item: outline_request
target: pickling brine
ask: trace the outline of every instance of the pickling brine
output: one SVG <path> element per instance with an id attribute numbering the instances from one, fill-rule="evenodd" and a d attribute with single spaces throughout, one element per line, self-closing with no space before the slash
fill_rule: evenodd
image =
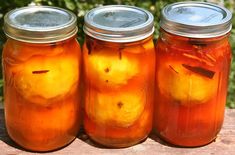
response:
<path id="1" fill-rule="evenodd" d="M 223 122 L 227 91 L 229 68 L 230 70 L 231 55 L 230 46 L 228 40 L 228 35 L 211 39 L 194 39 L 172 35 L 162 31 L 161 36 L 157 44 L 157 66 L 156 79 L 158 83 L 157 88 L 157 102 L 155 110 L 155 127 L 160 135 L 172 144 L 189 146 L 206 144 L 214 139 L 217 134 L 220 130 Z"/>
<path id="2" fill-rule="evenodd" d="M 10 26 L 6 25 L 5 32 L 9 37 L 4 46 L 3 55 L 4 87 L 4 102 L 6 125 L 7 131 L 10 137 L 18 144 L 27 150 L 38 151 L 48 151 L 60 148 L 71 142 L 76 136 L 79 129 L 80 119 L 79 115 L 80 111 L 79 97 L 80 57 L 80 47 L 75 37 L 76 31 L 68 38 L 63 38 L 66 34 L 61 38 L 56 35 L 59 33 L 53 34 L 52 30 L 43 37 L 35 35 L 32 31 L 31 35 L 27 35 L 27 31 L 24 26 L 21 31 L 26 32 L 21 36 L 13 31 Z M 27 7 L 12 12 L 5 18 L 7 23 L 10 16 L 15 15 L 18 19 L 11 18 L 16 23 L 25 16 L 17 13 L 22 11 L 32 17 L 28 20 L 28 25 L 31 25 L 33 18 L 39 18 L 41 12 L 47 14 L 49 9 L 53 17 L 58 15 L 58 11 L 63 11 L 66 15 L 71 16 L 66 11 L 48 7 Z M 42 19 L 39 23 L 33 23 L 39 26 L 32 30 L 44 31 L 49 27 L 52 29 L 55 23 L 51 27 L 49 22 L 46 28 L 41 28 L 40 22 L 46 22 Z M 72 23 L 76 21 L 71 14 Z M 29 12 L 32 10 L 36 11 L 34 15 Z M 66 18 L 59 14 L 62 19 Z M 65 24 L 69 21 L 64 20 Z"/>
<path id="3" fill-rule="evenodd" d="M 214 140 L 219 132 L 223 123 L 227 92 L 228 81 L 231 59 L 231 51 L 229 41 L 229 31 L 231 28 L 230 23 L 225 21 L 231 20 L 231 14 L 226 10 L 210 3 L 194 2 L 183 2 L 170 5 L 163 9 L 162 13 L 163 15 L 160 35 L 156 47 L 157 54 L 156 61 L 156 102 L 154 110 L 154 131 L 164 140 L 175 145 L 189 147 L 199 146 L 207 144 Z M 200 16 L 201 11 L 206 11 L 208 15 L 213 14 L 220 15 L 221 12 L 228 14 L 220 22 L 225 22 L 219 33 L 216 23 L 209 28 L 205 27 L 213 22 L 209 20 L 205 23 L 201 18 L 205 18 L 203 15 L 200 19 L 192 18 L 196 15 Z M 174 29 L 168 25 L 175 24 Z M 172 12 L 176 12 L 173 20 Z M 215 8 L 221 11 L 218 13 Z M 191 19 L 187 16 L 193 16 Z M 189 12 L 193 12 L 191 15 Z"/>
<path id="4" fill-rule="evenodd" d="M 122 147 L 132 145 L 145 138 L 151 130 L 152 126 L 153 93 L 154 91 L 154 67 L 155 63 L 154 55 L 155 57 L 154 45 L 151 37 L 145 40 L 134 43 L 128 44 L 107 43 L 87 37 L 84 49 L 85 77 L 86 75 L 85 81 L 86 85 L 85 114 L 84 123 L 86 131 L 92 139 L 98 142 L 109 146 Z"/>
<path id="5" fill-rule="evenodd" d="M 84 30 L 87 35 L 83 48 L 85 84 L 85 106 L 84 127 L 86 132 L 92 140 L 105 146 L 118 148 L 123 147 L 127 147 L 138 143 L 147 137 L 152 128 L 153 102 L 154 96 L 155 52 L 152 35 L 153 31 L 153 18 L 150 13 L 141 9 L 129 6 L 107 6 L 91 10 L 85 17 L 85 23 Z M 133 18 L 124 18 L 120 12 L 127 14 L 133 14 Z M 99 34 L 104 25 L 107 27 Z M 148 19 L 142 17 L 142 15 L 148 16 Z M 137 24 L 136 28 L 131 24 Z M 91 26 L 93 23 L 95 27 Z M 143 23 L 147 25 L 145 27 Z"/>

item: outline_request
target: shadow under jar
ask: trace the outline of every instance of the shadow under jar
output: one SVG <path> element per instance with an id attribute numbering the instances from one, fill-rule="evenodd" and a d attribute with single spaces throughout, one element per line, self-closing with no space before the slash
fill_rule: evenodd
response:
<path id="1" fill-rule="evenodd" d="M 156 73 L 156 101 L 154 110 L 154 130 L 161 138 L 170 143 L 179 146 L 190 147 L 201 146 L 209 143 L 215 139 L 222 126 L 226 101 L 227 89 L 231 58 L 231 51 L 229 41 L 229 32 L 231 29 L 231 13 L 226 9 L 213 4 L 200 2 L 183 2 L 181 3 L 176 3 L 166 6 L 162 11 L 161 26 L 160 35 L 156 46 L 157 56 L 156 60 L 157 64 Z"/>
<path id="2" fill-rule="evenodd" d="M 74 140 L 78 132 L 80 119 L 79 114 L 80 105 L 79 104 L 79 88 L 80 48 L 76 38 L 77 29 L 76 24 L 76 16 L 70 12 L 59 8 L 49 7 L 41 7 L 27 7 L 14 10 L 8 13 L 5 17 L 5 24 L 4 28 L 5 32 L 8 37 L 7 41 L 4 46 L 3 55 L 4 87 L 4 101 L 6 125 L 7 131 L 10 137 L 19 145 L 28 150 L 35 151 L 48 151 L 57 149 L 62 147 Z"/>
<path id="3" fill-rule="evenodd" d="M 92 140 L 105 146 L 118 148 L 123 147 L 127 147 L 138 143 L 146 138 L 151 130 L 152 126 L 152 116 L 154 93 L 155 53 L 152 35 L 154 30 L 153 25 L 153 16 L 149 12 L 142 9 L 130 6 L 108 6 L 96 8 L 90 11 L 85 17 L 85 23 L 84 30 L 86 34 L 86 39 L 83 48 L 83 52 L 86 90 L 85 101 L 85 111 L 84 124 L 85 130 Z"/>

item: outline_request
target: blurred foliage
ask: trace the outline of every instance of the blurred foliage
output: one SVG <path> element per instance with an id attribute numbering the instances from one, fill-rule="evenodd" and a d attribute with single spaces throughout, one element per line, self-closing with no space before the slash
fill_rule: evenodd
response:
<path id="1" fill-rule="evenodd" d="M 84 24 L 83 18 L 86 13 L 93 8 L 103 5 L 118 4 L 133 5 L 144 8 L 150 11 L 155 17 L 155 26 L 156 30 L 154 35 L 155 39 L 158 37 L 159 24 L 160 16 L 161 9 L 167 4 L 180 1 L 181 0 L 147 0 L 143 1 L 139 0 L 6 0 L 0 0 L 0 27 L 4 26 L 3 25 L 3 17 L 6 12 L 15 8 L 24 6 L 29 5 L 47 5 L 61 7 L 69 10 L 75 13 L 78 17 L 78 24 L 79 30 L 78 35 L 78 39 L 81 44 L 83 43 L 84 34 L 82 30 L 83 22 Z M 235 51 L 235 29 L 233 29 L 231 33 L 231 37 L 230 38 L 233 51 L 233 62 L 232 60 L 230 79 L 228 93 L 227 103 L 227 107 L 231 108 L 235 108 Z M 224 5 L 226 8 L 230 9 L 233 13 L 233 25 L 235 25 L 235 0 L 203 0 L 206 1 L 216 3 L 220 5 Z M 1 28 L 0 33 L 0 51 L 6 38 Z M 0 80 L 0 87 L 2 87 L 2 80 Z M 0 94 L 3 94 L 1 89 Z"/>

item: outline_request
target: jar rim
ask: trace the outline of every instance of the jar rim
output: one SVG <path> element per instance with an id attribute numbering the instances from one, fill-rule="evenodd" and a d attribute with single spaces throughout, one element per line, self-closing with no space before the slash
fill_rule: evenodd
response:
<path id="1" fill-rule="evenodd" d="M 231 22 L 232 18 L 232 13 L 227 9 L 221 6 L 212 3 L 204 2 L 200 2 L 191 1 L 187 2 L 179 2 L 168 5 L 163 8 L 161 14 L 160 26 L 166 31 L 176 35 L 194 38 L 208 38 L 221 36 L 226 34 L 231 31 L 232 26 Z"/>
<path id="2" fill-rule="evenodd" d="M 26 7 L 18 8 L 11 11 L 7 13 L 4 17 L 4 31 L 7 37 L 20 41 L 31 43 L 48 43 L 62 41 L 72 37 L 76 34 L 78 30 L 77 25 L 77 20 L 76 15 L 69 11 L 61 8 L 48 6 L 28 6 Z"/>

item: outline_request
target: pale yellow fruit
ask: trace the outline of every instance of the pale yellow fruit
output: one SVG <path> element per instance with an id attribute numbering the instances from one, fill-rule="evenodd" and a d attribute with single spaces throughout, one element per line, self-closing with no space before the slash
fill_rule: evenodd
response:
<path id="1" fill-rule="evenodd" d="M 150 40 L 148 41 L 138 45 L 136 44 L 135 44 L 131 46 L 126 46 L 123 50 L 122 48 L 122 52 L 133 53 L 137 54 L 141 54 L 145 53 L 146 54 L 151 51 L 152 51 L 156 50 L 154 48 L 154 44 L 152 40 Z"/>
<path id="2" fill-rule="evenodd" d="M 88 116 L 98 124 L 105 124 L 109 126 L 126 127 L 131 125 L 136 122 L 135 121 L 139 119 L 144 110 L 146 102 L 146 96 L 145 91 L 137 91 L 133 90 L 133 92 L 129 92 L 109 93 L 101 93 L 94 90 L 90 90 L 87 95 L 86 102 L 86 112 Z"/>
<path id="3" fill-rule="evenodd" d="M 145 50 L 156 50 L 154 48 L 154 44 L 152 40 L 150 40 L 146 42 L 141 46 L 143 46 Z"/>
<path id="4" fill-rule="evenodd" d="M 37 101 L 34 99 L 39 98 L 50 99 L 54 98 L 58 96 L 65 95 L 77 83 L 79 74 L 78 69 L 79 69 L 78 60 L 77 58 L 69 57 L 61 57 L 45 58 L 33 58 L 23 64 L 20 68 L 21 70 L 16 73 L 15 80 L 15 85 L 19 93 L 27 99 L 33 102 Z"/>
<path id="5" fill-rule="evenodd" d="M 139 64 L 138 60 L 133 58 L 129 58 L 123 54 L 121 59 L 118 55 L 118 53 L 110 51 L 106 52 L 99 52 L 88 55 L 87 59 L 86 66 L 87 75 L 91 82 L 96 85 L 100 87 L 104 86 L 108 86 L 111 88 L 118 88 L 119 86 L 126 85 L 130 79 L 131 79 L 139 73 Z"/>
<path id="6" fill-rule="evenodd" d="M 181 63 L 169 63 L 165 62 L 164 64 L 161 64 L 157 73 L 157 81 L 160 91 L 163 95 L 167 95 L 171 97 L 175 100 L 178 101 L 183 104 L 198 104 L 206 102 L 214 96 L 217 90 L 218 79 L 218 75 L 216 73 L 212 79 L 209 78 L 198 74 L 191 71 L 183 67 Z"/>

